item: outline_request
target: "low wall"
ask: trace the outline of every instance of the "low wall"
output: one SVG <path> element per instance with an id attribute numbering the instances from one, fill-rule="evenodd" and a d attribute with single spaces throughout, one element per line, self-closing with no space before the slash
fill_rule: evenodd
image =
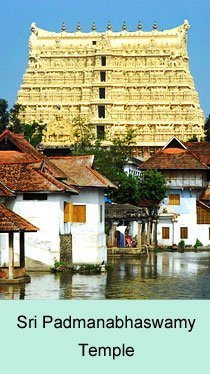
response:
<path id="1" fill-rule="evenodd" d="M 13 277 L 15 278 L 24 277 L 26 274 L 26 269 L 24 268 L 15 267 L 13 270 Z M 0 270 L 0 279 L 8 279 L 9 275 L 9 269 L 6 267 L 1 267 Z"/>

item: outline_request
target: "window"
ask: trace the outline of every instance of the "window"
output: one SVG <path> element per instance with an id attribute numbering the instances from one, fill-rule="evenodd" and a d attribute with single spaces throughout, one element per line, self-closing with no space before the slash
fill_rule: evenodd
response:
<path id="1" fill-rule="evenodd" d="M 208 207 L 197 205 L 197 224 L 210 224 L 210 208 Z"/>
<path id="2" fill-rule="evenodd" d="M 101 118 L 105 118 L 105 106 L 98 106 L 98 117 Z"/>
<path id="3" fill-rule="evenodd" d="M 169 195 L 169 205 L 180 205 L 180 195 L 178 194 L 173 194 Z"/>
<path id="4" fill-rule="evenodd" d="M 96 133 L 97 139 L 104 139 L 105 137 L 105 126 L 97 126 L 96 129 Z"/>
<path id="5" fill-rule="evenodd" d="M 98 43 L 96 41 L 92 41 L 92 45 L 96 45 Z"/>
<path id="6" fill-rule="evenodd" d="M 101 64 L 102 66 L 106 66 L 106 56 L 101 56 Z"/>
<path id="7" fill-rule="evenodd" d="M 86 205 L 73 205 L 73 222 L 78 222 L 85 223 L 86 221 Z"/>
<path id="8" fill-rule="evenodd" d="M 86 205 L 73 205 L 73 204 L 68 202 L 64 202 L 64 222 L 76 222 L 85 223 L 86 221 Z"/>
<path id="9" fill-rule="evenodd" d="M 210 239 L 210 226 L 209 228 L 209 241 Z"/>
<path id="10" fill-rule="evenodd" d="M 23 200 L 47 200 L 48 196 L 46 193 L 24 193 L 23 196 Z"/>
<path id="11" fill-rule="evenodd" d="M 73 204 L 68 202 L 64 202 L 64 222 L 73 222 Z"/>
<path id="12" fill-rule="evenodd" d="M 169 239 L 169 227 L 162 227 L 162 239 Z"/>
<path id="13" fill-rule="evenodd" d="M 106 72 L 105 71 L 101 71 L 100 74 L 100 80 L 101 82 L 105 82 L 106 80 Z"/>
<path id="14" fill-rule="evenodd" d="M 180 230 L 180 239 L 188 239 L 188 228 L 186 227 L 181 227 Z"/>
<path id="15" fill-rule="evenodd" d="M 101 99 L 105 99 L 105 88 L 103 87 L 104 88 L 99 88 L 99 98 Z"/>

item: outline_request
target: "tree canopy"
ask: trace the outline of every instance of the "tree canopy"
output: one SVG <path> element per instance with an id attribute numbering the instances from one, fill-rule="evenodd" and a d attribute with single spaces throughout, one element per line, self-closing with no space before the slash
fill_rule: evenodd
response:
<path id="1" fill-rule="evenodd" d="M 140 191 L 141 198 L 144 198 L 148 200 L 151 204 L 150 212 L 150 216 L 155 219 L 157 218 L 158 209 L 161 202 L 165 197 L 168 187 L 167 180 L 165 176 L 160 172 L 156 170 L 147 170 L 141 173 L 139 180 L 138 187 Z"/>
<path id="2" fill-rule="evenodd" d="M 210 141 L 210 116 L 209 114 L 205 121 L 204 127 L 205 139 L 206 141 Z"/>
<path id="3" fill-rule="evenodd" d="M 41 144 L 40 143 L 42 139 L 43 131 L 45 128 L 45 124 L 36 122 L 35 121 L 29 124 L 27 123 L 22 123 L 20 119 L 20 115 L 24 110 L 23 106 L 19 104 L 15 104 L 9 111 L 8 108 L 8 104 L 6 100 L 4 99 L 0 99 L 0 132 L 2 132 L 7 128 L 11 131 L 15 133 L 19 133 L 24 135 L 24 136 L 32 145 L 37 146 L 35 145 Z"/>
<path id="4" fill-rule="evenodd" d="M 129 203 L 137 206 L 141 198 L 145 198 L 150 202 L 153 209 L 150 213 L 155 216 L 158 206 L 165 195 L 167 188 L 167 183 L 165 177 L 159 172 L 155 170 L 149 170 L 142 173 L 140 177 L 128 175 L 124 172 L 124 167 L 128 159 L 131 155 L 131 145 L 134 145 L 134 134 L 132 130 L 128 130 L 125 136 L 117 137 L 114 138 L 109 146 L 102 146 L 102 140 L 97 138 L 91 134 L 93 134 L 92 128 L 85 123 L 84 119 L 77 117 L 74 122 L 75 124 L 75 130 L 76 142 L 72 147 L 72 155 L 95 154 L 94 168 L 118 186 L 118 190 L 113 190 L 108 192 L 108 196 L 116 203 Z"/>

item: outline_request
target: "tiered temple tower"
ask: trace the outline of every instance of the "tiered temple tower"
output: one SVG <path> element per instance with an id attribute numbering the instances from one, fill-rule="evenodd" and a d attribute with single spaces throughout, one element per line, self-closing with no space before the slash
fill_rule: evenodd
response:
<path id="1" fill-rule="evenodd" d="M 74 120 L 77 116 L 83 118 L 96 136 L 104 138 L 104 145 L 108 144 L 115 135 L 122 135 L 129 129 L 134 129 L 136 144 L 140 147 L 162 146 L 174 135 L 184 142 L 195 134 L 200 139 L 203 135 L 204 118 L 189 67 L 187 48 L 187 31 L 190 25 L 185 20 L 183 25 L 173 29 L 159 32 L 155 23 L 151 32 L 143 32 L 140 22 L 136 32 L 128 32 L 125 21 L 121 32 L 113 32 L 109 21 L 106 32 L 97 32 L 95 22 L 90 33 L 82 33 L 79 22 L 75 33 L 67 32 L 64 23 L 60 33 L 46 31 L 39 28 L 33 23 L 31 27 L 31 35 L 29 41 L 29 61 L 18 96 L 18 102 L 24 106 L 25 112 L 22 119 L 26 122 L 42 121 L 48 124 L 44 139 L 44 146 L 69 146 L 74 140 Z"/>

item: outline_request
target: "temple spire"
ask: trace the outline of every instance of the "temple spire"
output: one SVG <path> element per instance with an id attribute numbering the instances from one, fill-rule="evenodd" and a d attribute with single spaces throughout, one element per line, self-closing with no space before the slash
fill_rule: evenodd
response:
<path id="1" fill-rule="evenodd" d="M 125 21 L 123 22 L 122 31 L 126 31 L 127 29 L 126 22 Z"/>
<path id="2" fill-rule="evenodd" d="M 64 22 L 63 21 L 61 30 L 62 32 L 66 31 L 66 26 Z"/>
<path id="3" fill-rule="evenodd" d="M 108 20 L 107 31 L 111 31 L 112 27 L 111 29 L 111 22 L 109 21 Z"/>
<path id="4" fill-rule="evenodd" d="M 96 31 L 96 25 L 94 21 L 92 24 L 92 30 L 93 32 Z"/>
<path id="5" fill-rule="evenodd" d="M 158 29 L 158 26 L 156 20 L 154 22 L 153 29 L 156 30 Z"/>
<path id="6" fill-rule="evenodd" d="M 77 32 L 80 32 L 81 30 L 81 26 L 79 21 L 78 20 L 77 28 Z"/>
<path id="7" fill-rule="evenodd" d="M 137 30 L 140 31 L 142 30 L 142 25 L 140 20 L 138 23 Z"/>

